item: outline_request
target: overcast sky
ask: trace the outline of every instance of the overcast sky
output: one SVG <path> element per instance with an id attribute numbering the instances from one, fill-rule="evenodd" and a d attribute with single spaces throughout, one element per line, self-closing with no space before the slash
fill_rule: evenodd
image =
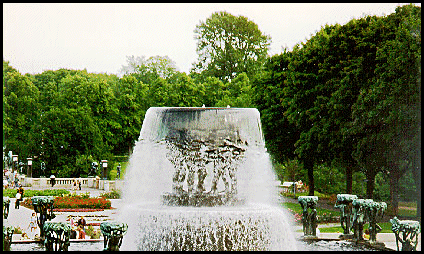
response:
<path id="1" fill-rule="evenodd" d="M 45 4 L 25 3 L 3 3 L 3 60 L 9 61 L 11 65 L 23 74 L 28 73 L 34 74 L 49 70 L 56 70 L 61 68 L 74 69 L 85 69 L 89 72 L 98 73 L 118 74 L 122 66 L 126 64 L 126 56 L 167 56 L 175 62 L 179 71 L 188 73 L 197 58 L 194 30 L 197 25 L 218 11 L 226 11 L 236 16 L 241 15 L 256 23 L 263 33 L 271 36 L 272 40 L 269 55 L 281 53 L 283 46 L 292 49 L 295 44 L 305 42 L 323 26 L 338 23 L 343 25 L 353 18 L 358 18 L 368 15 L 384 16 L 393 13 L 400 3 L 331 3 L 327 4 L 319 3 L 247 3 L 226 4 L 200 3 L 168 3 L 114 4 L 110 3 L 98 4 L 76 3 Z"/>

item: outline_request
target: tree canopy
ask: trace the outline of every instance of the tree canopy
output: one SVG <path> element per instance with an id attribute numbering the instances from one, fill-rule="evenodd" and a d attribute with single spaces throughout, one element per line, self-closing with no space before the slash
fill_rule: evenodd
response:
<path id="1" fill-rule="evenodd" d="M 198 41 L 197 46 L 198 59 L 193 68 L 193 71 L 199 73 L 204 77 L 213 76 L 218 78 L 222 81 L 229 81 L 236 77 L 239 73 L 245 72 L 251 78 L 259 69 L 266 58 L 271 39 L 269 35 L 264 35 L 259 29 L 257 24 L 243 16 L 234 16 L 227 12 L 223 11 L 214 13 L 203 22 L 196 26 L 195 33 L 195 37 Z"/>

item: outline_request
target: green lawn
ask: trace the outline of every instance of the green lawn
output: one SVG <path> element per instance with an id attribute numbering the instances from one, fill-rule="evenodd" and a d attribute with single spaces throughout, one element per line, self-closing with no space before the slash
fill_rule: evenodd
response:
<path id="1" fill-rule="evenodd" d="M 324 194 L 317 191 L 314 191 L 314 196 L 316 196 L 320 199 L 327 199 L 331 196 L 330 195 Z M 307 196 L 310 194 L 307 192 L 296 192 L 295 195 L 296 199 L 300 196 Z M 281 195 L 282 195 L 289 198 L 294 198 L 293 193 L 281 193 Z"/>
<path id="2" fill-rule="evenodd" d="M 408 217 L 412 219 L 416 218 L 417 210 L 415 209 L 405 209 L 399 208 L 398 214 L 399 216 Z"/>
<path id="3" fill-rule="evenodd" d="M 286 202 L 282 204 L 284 207 L 289 209 L 296 213 L 300 214 L 300 216 L 303 212 L 300 204 Z M 317 212 L 318 216 L 322 216 L 324 214 L 332 214 L 332 216 L 340 216 L 340 211 L 335 211 L 327 209 L 317 208 Z"/>
<path id="4" fill-rule="evenodd" d="M 343 230 L 341 226 L 331 227 L 320 227 L 319 225 L 320 232 L 325 233 L 343 233 Z M 382 223 L 377 223 L 382 229 L 383 230 L 379 233 L 393 233 L 393 231 L 391 229 L 392 224 L 389 222 L 380 222 Z M 370 224 L 365 224 L 364 226 L 364 230 L 367 229 L 368 229 L 369 225 Z"/>

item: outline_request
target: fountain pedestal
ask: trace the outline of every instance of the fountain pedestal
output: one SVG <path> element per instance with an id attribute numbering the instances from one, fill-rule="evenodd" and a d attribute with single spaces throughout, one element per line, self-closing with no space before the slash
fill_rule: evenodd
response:
<path id="1" fill-rule="evenodd" d="M 352 226 L 353 228 L 352 221 L 353 223 L 352 204 L 353 200 L 354 200 L 358 199 L 356 195 L 344 194 L 339 194 L 338 193 L 336 202 L 335 207 L 340 209 L 341 211 L 341 216 L 340 218 L 341 226 L 343 229 L 343 234 L 339 236 L 339 238 L 344 239 L 353 239 Z"/>
<path id="2" fill-rule="evenodd" d="M 126 233 L 128 228 L 128 225 L 124 223 L 114 222 L 104 222 L 100 224 L 100 228 L 102 233 L 104 237 L 104 249 L 102 250 L 109 251 L 119 251 L 120 245 L 121 247 L 123 237 Z"/>
<path id="3" fill-rule="evenodd" d="M 43 230 L 45 234 L 45 239 L 44 244 L 47 252 L 48 251 L 67 251 L 70 244 L 70 236 L 71 230 L 70 226 L 66 223 L 60 222 L 45 222 L 43 228 Z"/>
<path id="4" fill-rule="evenodd" d="M 298 196 L 298 201 L 302 207 L 303 211 L 303 213 L 302 217 L 304 238 L 317 238 L 316 234 L 317 220 L 317 216 L 316 205 L 318 200 L 318 196 Z M 308 208 L 310 209 L 308 212 Z"/>
<path id="5" fill-rule="evenodd" d="M 418 240 L 418 235 L 420 232 L 420 224 L 418 221 L 406 220 L 400 220 L 396 217 L 390 220 L 392 226 L 392 230 L 395 234 L 396 238 L 397 251 L 399 251 L 399 242 L 401 245 L 401 251 L 416 251 Z"/>

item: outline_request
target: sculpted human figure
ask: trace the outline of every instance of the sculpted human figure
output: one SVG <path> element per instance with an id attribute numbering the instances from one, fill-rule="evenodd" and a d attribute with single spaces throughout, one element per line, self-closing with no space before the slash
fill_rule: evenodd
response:
<path id="1" fill-rule="evenodd" d="M 344 231 L 344 235 L 350 235 L 351 233 L 353 216 L 352 211 L 352 204 L 353 200 L 357 199 L 357 195 L 343 194 L 339 194 L 338 193 L 336 202 L 335 207 L 340 209 L 341 211 L 341 227 L 342 227 Z"/>
<path id="2" fill-rule="evenodd" d="M 303 228 L 304 236 L 311 236 L 316 237 L 316 230 L 317 216 L 316 205 L 318 200 L 318 196 L 299 196 L 298 198 L 298 202 L 299 202 L 303 210 L 302 223 L 303 221 Z M 309 207 L 310 211 L 308 213 L 308 209 Z"/>

